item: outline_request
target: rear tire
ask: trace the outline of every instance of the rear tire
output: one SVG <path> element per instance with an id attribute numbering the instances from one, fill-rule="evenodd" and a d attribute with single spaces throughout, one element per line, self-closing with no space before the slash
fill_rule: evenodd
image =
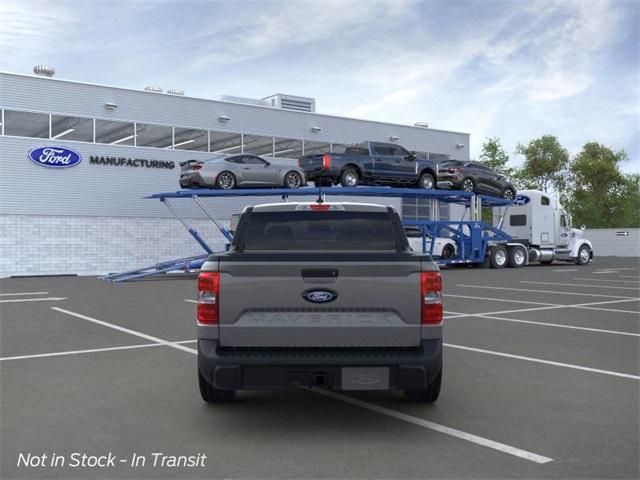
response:
<path id="1" fill-rule="evenodd" d="M 342 172 L 340 182 L 343 187 L 356 187 L 360 181 L 359 176 L 356 170 L 352 168 L 347 168 Z"/>
<path id="2" fill-rule="evenodd" d="M 520 268 L 526 265 L 527 253 L 524 248 L 515 246 L 517 247 L 508 247 L 508 261 L 507 266 L 511 268 Z"/>
<path id="3" fill-rule="evenodd" d="M 207 381 L 198 369 L 198 376 L 200 393 L 203 401 L 213 404 L 214 403 L 229 403 L 235 399 L 236 391 L 234 390 L 221 390 L 214 387 Z"/>
<path id="4" fill-rule="evenodd" d="M 229 189 L 233 189 L 236 185 L 236 179 L 232 172 L 227 171 L 223 171 L 217 176 L 216 181 L 216 187 L 220 189 L 228 190 Z"/>
<path id="5" fill-rule="evenodd" d="M 434 403 L 438 398 L 441 390 L 442 370 L 441 370 L 433 381 L 428 384 L 427 388 L 418 390 L 405 390 L 404 393 L 407 400 L 412 402 L 421 403 Z"/>
<path id="6" fill-rule="evenodd" d="M 442 253 L 442 257 L 443 259 L 447 259 L 451 258 L 455 254 L 455 250 L 453 246 L 450 244 L 446 244 L 443 248 Z"/>
<path id="7" fill-rule="evenodd" d="M 507 250 L 504 246 L 500 245 L 495 245 L 497 246 L 492 247 L 490 257 L 490 267 L 494 269 L 504 268 L 507 264 L 508 260 L 508 255 Z"/>
<path id="8" fill-rule="evenodd" d="M 420 177 L 418 184 L 419 188 L 431 190 L 431 189 L 435 189 L 436 185 L 435 179 L 433 175 L 429 173 L 423 173 Z"/>
<path id="9" fill-rule="evenodd" d="M 461 190 L 468 192 L 475 192 L 475 185 L 474 180 L 468 177 L 463 180 L 461 186 Z"/>

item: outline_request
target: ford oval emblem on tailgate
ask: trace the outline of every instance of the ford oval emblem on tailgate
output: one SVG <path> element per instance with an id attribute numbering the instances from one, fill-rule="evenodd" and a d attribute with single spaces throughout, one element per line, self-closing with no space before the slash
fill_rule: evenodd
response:
<path id="1" fill-rule="evenodd" d="M 305 300 L 309 302 L 316 303 L 325 303 L 333 301 L 339 296 L 336 292 L 329 290 L 306 290 L 302 295 Z"/>
<path id="2" fill-rule="evenodd" d="M 29 159 L 33 162 L 44 167 L 55 168 L 67 168 L 72 167 L 78 164 L 82 161 L 81 155 L 76 151 L 63 147 L 41 147 L 31 150 L 28 154 Z"/>

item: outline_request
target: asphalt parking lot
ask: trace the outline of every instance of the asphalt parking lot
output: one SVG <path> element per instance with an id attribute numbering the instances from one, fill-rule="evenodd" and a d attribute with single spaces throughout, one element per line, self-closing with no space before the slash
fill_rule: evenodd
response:
<path id="1" fill-rule="evenodd" d="M 0 281 L 0 369 L 1 478 L 460 478 L 638 478 L 640 354 L 640 267 L 638 258 L 599 258 L 585 267 L 564 264 L 500 270 L 465 268 L 444 270 L 445 351 L 442 395 L 435 405 L 408 404 L 399 392 L 332 394 L 311 390 L 240 392 L 234 404 L 206 406 L 198 395 L 195 360 L 195 277 L 171 277 L 116 285 L 87 277 L 14 278 Z M 18 467 L 19 454 L 68 456 L 74 452 L 101 455 L 111 452 L 119 458 L 114 467 Z M 205 466 L 153 467 L 149 460 L 155 451 L 168 455 L 207 455 Z M 135 454 L 148 458 L 145 466 L 133 466 L 128 460 Z"/>

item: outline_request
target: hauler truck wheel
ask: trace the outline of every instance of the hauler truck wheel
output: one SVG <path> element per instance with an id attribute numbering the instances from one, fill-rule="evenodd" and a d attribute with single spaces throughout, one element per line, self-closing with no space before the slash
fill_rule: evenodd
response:
<path id="1" fill-rule="evenodd" d="M 500 268 L 504 268 L 507 264 L 508 260 L 508 255 L 507 250 L 504 246 L 500 245 L 496 245 L 491 248 L 490 263 L 490 267 L 496 269 Z"/>
<path id="2" fill-rule="evenodd" d="M 587 245 L 582 245 L 578 251 L 578 254 L 576 260 L 576 264 L 581 265 L 585 265 L 590 262 L 591 256 L 590 250 Z"/>
<path id="3" fill-rule="evenodd" d="M 511 268 L 518 268 L 522 267 L 526 264 L 527 254 L 526 250 L 524 248 L 517 246 L 513 247 L 508 247 L 508 261 L 507 266 Z"/>
<path id="4" fill-rule="evenodd" d="M 208 403 L 227 403 L 233 401 L 235 398 L 236 390 L 222 390 L 214 388 L 204 377 L 200 371 L 198 370 L 199 387 L 202 400 Z"/>
<path id="5" fill-rule="evenodd" d="M 426 389 L 414 390 L 406 390 L 404 391 L 406 399 L 412 402 L 423 403 L 431 403 L 435 402 L 438 398 L 440 393 L 441 387 L 442 372 L 441 370 L 437 377 L 430 383 L 428 385 Z"/>

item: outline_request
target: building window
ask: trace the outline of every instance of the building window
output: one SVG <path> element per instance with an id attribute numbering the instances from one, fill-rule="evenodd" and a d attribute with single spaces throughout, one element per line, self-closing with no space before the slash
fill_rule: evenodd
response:
<path id="1" fill-rule="evenodd" d="M 17 136 L 49 139 L 49 114 L 4 110 L 4 135 Z"/>
<path id="2" fill-rule="evenodd" d="M 308 141 L 304 140 L 304 155 L 311 155 L 329 153 L 331 150 L 331 144 L 326 142 L 318 142 Z"/>
<path id="3" fill-rule="evenodd" d="M 95 141 L 98 143 L 125 145 L 134 145 L 134 124 L 132 123 L 116 121 L 95 119 Z"/>
<path id="4" fill-rule="evenodd" d="M 159 148 L 171 148 L 173 144 L 173 136 L 172 127 L 163 126 L 157 125 L 136 123 L 136 146 L 152 147 Z"/>
<path id="5" fill-rule="evenodd" d="M 429 152 L 428 155 L 429 160 L 439 163 L 450 159 L 450 156 L 446 154 L 433 153 Z"/>
<path id="6" fill-rule="evenodd" d="M 174 148 L 181 150 L 204 151 L 204 152 L 208 151 L 208 132 L 205 130 L 189 129 L 176 127 L 174 130 Z"/>
<path id="7" fill-rule="evenodd" d="M 244 153 L 263 156 L 273 156 L 273 137 L 269 137 L 256 135 L 244 135 Z"/>
<path id="8" fill-rule="evenodd" d="M 276 157 L 297 159 L 302 157 L 302 141 L 294 139 L 280 138 L 276 137 L 274 140 L 274 147 L 275 145 L 274 156 Z"/>
<path id="9" fill-rule="evenodd" d="M 411 198 L 404 198 L 402 202 L 402 216 L 404 220 L 413 220 L 415 221 L 430 220 L 430 206 L 429 199 Z"/>
<path id="10" fill-rule="evenodd" d="M 51 139 L 56 139 L 89 142 L 93 142 L 93 119 L 58 115 L 52 115 L 51 120 Z"/>
<path id="11" fill-rule="evenodd" d="M 227 154 L 242 153 L 242 135 L 236 133 L 222 132 L 210 131 L 210 152 L 222 154 Z"/>

